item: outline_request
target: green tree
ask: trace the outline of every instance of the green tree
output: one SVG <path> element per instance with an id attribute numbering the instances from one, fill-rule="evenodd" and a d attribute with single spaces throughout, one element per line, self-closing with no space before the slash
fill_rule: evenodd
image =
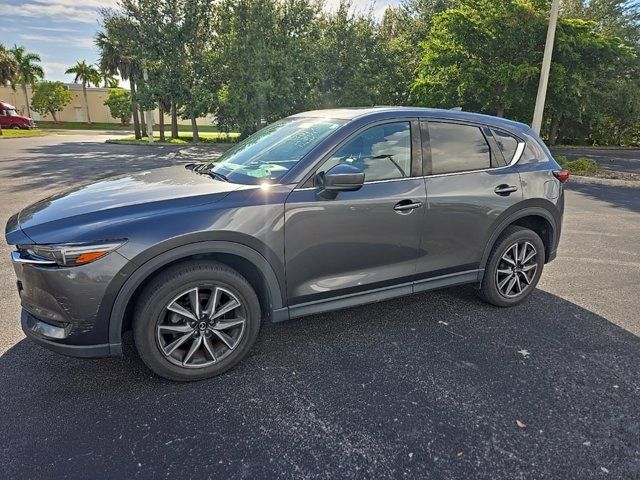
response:
<path id="1" fill-rule="evenodd" d="M 320 87 L 321 103 L 324 107 L 339 106 L 369 106 L 378 103 L 380 97 L 379 80 L 386 73 L 381 63 L 382 53 L 375 38 L 375 24 L 371 12 L 361 17 L 350 12 L 351 4 L 347 1 L 341 1 L 335 14 L 327 14 L 320 19 L 322 37 L 319 46 L 321 61 L 322 82 Z"/>
<path id="2" fill-rule="evenodd" d="M 15 79 L 18 73 L 18 66 L 13 57 L 5 47 L 0 42 L 0 85 L 4 86 L 8 83 L 12 83 Z M 2 135 L 2 129 L 0 125 L 0 135 Z"/>
<path id="3" fill-rule="evenodd" d="M 612 105 L 631 105 L 623 91 L 625 85 L 631 84 L 633 78 L 638 79 L 638 62 L 634 49 L 626 45 L 618 38 L 600 29 L 595 22 L 576 19 L 561 19 L 558 24 L 555 47 L 546 107 L 550 121 L 549 128 L 549 143 L 552 145 L 567 136 L 572 137 L 574 141 L 587 140 L 593 123 L 616 125 L 610 132 L 620 132 L 621 137 L 639 118 L 633 114 L 634 108 L 615 119 L 606 113 L 613 112 Z"/>
<path id="4" fill-rule="evenodd" d="M 56 124 L 58 122 L 56 114 L 72 101 L 72 94 L 66 86 L 62 82 L 56 81 L 43 81 L 38 83 L 35 87 L 32 98 L 32 105 L 33 109 L 41 114 L 51 114 Z"/>
<path id="5" fill-rule="evenodd" d="M 379 79 L 380 103 L 387 105 L 404 105 L 410 103 L 410 92 L 421 57 L 421 44 L 429 34 L 435 16 L 449 8 L 453 8 L 457 4 L 457 0 L 408 0 L 398 6 L 387 8 L 377 30 L 377 37 L 381 51 L 380 68 L 382 74 Z"/>
<path id="6" fill-rule="evenodd" d="M 541 58 L 540 54 L 544 39 L 544 17 L 529 4 L 516 0 L 496 2 L 490 0 L 466 1 L 435 16 L 430 33 L 422 44 L 422 57 L 412 89 L 413 98 L 420 104 L 448 108 L 460 106 L 466 109 L 480 111 L 501 116 L 507 115 L 526 120 L 531 111 L 539 73 Z"/>
<path id="7" fill-rule="evenodd" d="M 137 29 L 133 21 L 124 15 L 106 10 L 102 12 L 103 18 L 103 29 L 96 35 L 95 42 L 100 52 L 100 69 L 112 75 L 118 74 L 123 80 L 128 81 L 131 93 L 132 111 L 135 137 L 140 140 L 141 136 L 139 112 L 136 97 L 136 80 L 141 74 L 137 52 L 139 51 Z"/>
<path id="8" fill-rule="evenodd" d="M 83 60 L 77 62 L 74 66 L 66 70 L 65 74 L 71 74 L 75 75 L 74 79 L 74 83 L 80 82 L 82 85 L 86 111 L 87 115 L 87 123 L 91 125 L 91 121 L 86 86 L 93 84 L 98 87 L 100 83 L 100 75 L 98 70 L 95 66 L 88 64 Z"/>
<path id="9" fill-rule="evenodd" d="M 0 42 L 0 85 L 5 85 L 9 83 L 13 82 L 18 74 L 18 66 L 15 60 L 8 50 Z"/>
<path id="10" fill-rule="evenodd" d="M 26 52 L 24 47 L 15 45 L 10 52 L 19 68 L 16 76 L 12 82 L 12 86 L 15 90 L 15 84 L 21 84 L 22 89 L 26 104 L 28 117 L 31 117 L 31 111 L 27 89 L 27 85 L 33 86 L 44 77 L 44 72 L 39 63 L 42 60 L 38 54 Z"/>
<path id="11" fill-rule="evenodd" d="M 110 88 L 108 95 L 104 102 L 104 105 L 109 107 L 111 116 L 115 118 L 119 118 L 121 120 L 121 124 L 129 124 L 132 113 L 131 102 L 131 92 L 127 90 L 116 88 Z"/>

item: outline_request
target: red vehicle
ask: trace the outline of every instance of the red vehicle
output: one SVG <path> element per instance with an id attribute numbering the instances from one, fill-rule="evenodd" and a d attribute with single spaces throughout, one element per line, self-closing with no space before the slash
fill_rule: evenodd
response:
<path id="1" fill-rule="evenodd" d="M 0 101 L 0 127 L 4 129 L 28 129 L 35 128 L 36 126 L 35 122 L 28 117 L 23 116 L 19 114 L 14 106 L 8 103 Z"/>

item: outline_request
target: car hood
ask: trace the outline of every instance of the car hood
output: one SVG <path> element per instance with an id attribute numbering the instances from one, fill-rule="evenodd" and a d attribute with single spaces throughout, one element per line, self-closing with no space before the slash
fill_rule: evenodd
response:
<path id="1" fill-rule="evenodd" d="M 37 233 L 46 229 L 45 225 L 56 223 L 79 217 L 92 221 L 102 218 L 107 220 L 111 216 L 115 219 L 124 214 L 128 216 L 146 215 L 152 210 L 189 206 L 217 202 L 233 191 L 243 186 L 217 180 L 207 175 L 202 175 L 181 166 L 174 166 L 104 179 L 91 184 L 81 186 L 39 201 L 25 208 L 7 224 L 6 234 L 8 243 L 16 243 L 12 237 L 19 237 L 18 229 L 36 241 Z"/>

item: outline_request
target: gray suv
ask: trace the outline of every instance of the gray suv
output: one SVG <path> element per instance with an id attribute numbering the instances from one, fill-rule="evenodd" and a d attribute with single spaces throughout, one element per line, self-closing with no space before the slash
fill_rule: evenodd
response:
<path id="1" fill-rule="evenodd" d="M 81 357 L 122 355 L 122 334 L 131 329 L 139 355 L 151 370 L 166 378 L 183 381 L 203 379 L 224 372 L 246 356 L 258 334 L 263 319 L 275 322 L 453 285 L 475 284 L 483 300 L 502 308 L 520 303 L 534 290 L 545 264 L 555 258 L 563 214 L 563 184 L 568 178 L 537 135 L 528 126 L 503 119 L 463 112 L 415 108 L 380 107 L 313 111 L 294 115 L 265 127 L 222 155 L 217 162 L 157 169 L 102 180 L 35 203 L 12 217 L 6 226 L 6 242 L 17 247 L 12 254 L 22 306 L 22 327 L 27 336 L 55 352 Z"/>

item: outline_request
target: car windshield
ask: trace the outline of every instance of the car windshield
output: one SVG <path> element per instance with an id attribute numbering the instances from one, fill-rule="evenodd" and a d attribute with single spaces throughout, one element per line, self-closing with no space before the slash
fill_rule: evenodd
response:
<path id="1" fill-rule="evenodd" d="M 205 170 L 234 183 L 248 184 L 273 183 L 278 181 L 313 148 L 346 121 L 327 118 L 287 118 L 269 125 L 260 130 L 226 152 L 216 161 L 207 166 Z"/>

